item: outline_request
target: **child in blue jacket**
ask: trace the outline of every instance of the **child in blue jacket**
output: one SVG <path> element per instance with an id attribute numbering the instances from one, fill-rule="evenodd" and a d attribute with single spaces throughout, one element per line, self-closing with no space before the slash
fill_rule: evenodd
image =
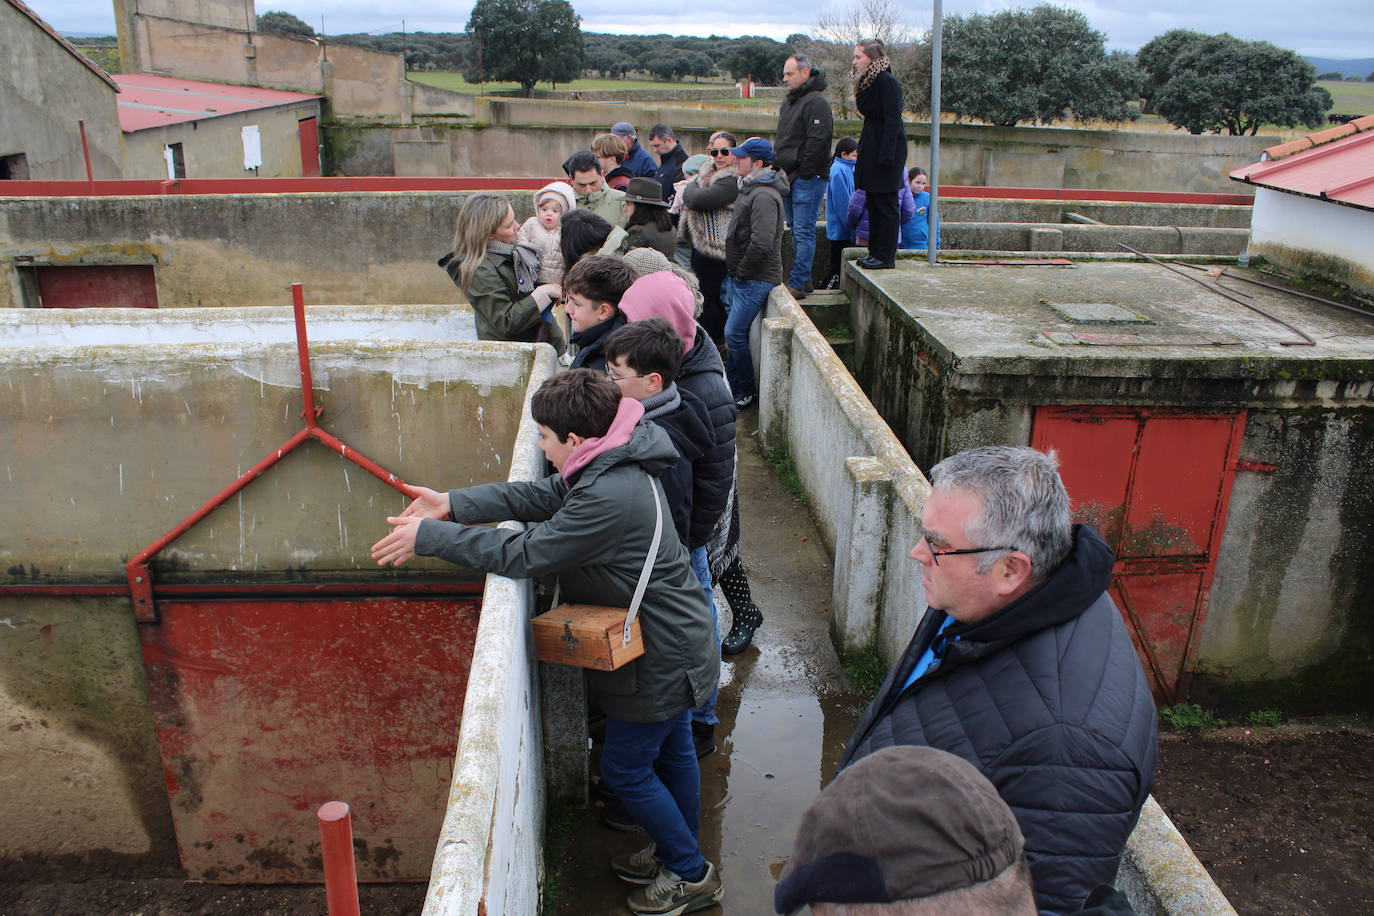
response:
<path id="1" fill-rule="evenodd" d="M 849 200 L 854 190 L 854 164 L 857 158 L 858 142 L 850 137 L 843 137 L 836 144 L 830 171 L 830 177 L 825 199 L 826 231 L 830 254 L 825 289 L 839 289 L 840 270 L 843 248 L 853 246 L 853 234 L 849 227 L 847 216 Z"/>
<path id="2" fill-rule="evenodd" d="M 915 214 L 901 224 L 899 247 L 903 249 L 928 249 L 928 212 L 930 201 L 928 186 L 929 180 L 926 171 L 919 167 L 913 166 L 908 171 L 908 185 L 914 204 Z M 937 232 L 937 250 L 939 246 L 939 233 Z"/>

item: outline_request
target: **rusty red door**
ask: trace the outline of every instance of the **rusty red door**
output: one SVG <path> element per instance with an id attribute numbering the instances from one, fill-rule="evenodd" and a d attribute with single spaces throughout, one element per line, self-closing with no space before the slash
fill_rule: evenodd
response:
<path id="1" fill-rule="evenodd" d="M 1058 450 L 1062 476 L 1073 504 L 1075 520 L 1096 528 L 1116 553 L 1111 593 L 1128 626 L 1157 700 L 1171 704 L 1186 696 L 1192 660 L 1200 637 L 1245 422 L 1245 412 L 1214 413 L 1108 407 L 1038 408 L 1031 437 L 1034 448 Z"/>
<path id="2" fill-rule="evenodd" d="M 476 599 L 374 598 L 160 601 L 158 623 L 138 627 L 182 863 L 190 880 L 226 883 L 292 883 L 322 880 L 316 808 L 335 798 L 351 804 L 359 880 L 427 880 L 445 807 L 479 613 Z"/>
<path id="3" fill-rule="evenodd" d="M 312 117 L 298 120 L 298 132 L 302 171 L 302 177 L 320 177 L 321 173 L 317 118 Z"/>
<path id="4" fill-rule="evenodd" d="M 158 303 L 155 273 L 152 265 L 100 265 L 84 266 L 37 267 L 36 272 L 40 303 L 45 308 L 131 307 L 156 308 Z"/>

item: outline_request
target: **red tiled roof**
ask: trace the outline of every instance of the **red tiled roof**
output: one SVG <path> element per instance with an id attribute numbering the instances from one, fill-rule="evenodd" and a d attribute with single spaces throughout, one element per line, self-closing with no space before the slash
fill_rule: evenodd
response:
<path id="1" fill-rule="evenodd" d="M 252 87 L 204 82 L 142 74 L 122 74 L 114 77 L 121 91 L 117 99 L 121 130 L 127 133 L 150 128 L 318 99 L 321 96 Z"/>
<path id="2" fill-rule="evenodd" d="M 8 0 L 9 4 L 29 18 L 39 27 L 68 51 L 118 92 L 120 88 L 108 73 L 52 28 L 47 23 L 20 0 Z"/>
<path id="3" fill-rule="evenodd" d="M 1231 172 L 1231 179 L 1262 187 L 1374 210 L 1374 114 L 1340 126 L 1266 149 L 1264 161 Z"/>

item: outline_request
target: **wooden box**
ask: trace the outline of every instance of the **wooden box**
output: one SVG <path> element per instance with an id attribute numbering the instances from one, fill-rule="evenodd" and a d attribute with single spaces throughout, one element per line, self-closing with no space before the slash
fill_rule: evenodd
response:
<path id="1" fill-rule="evenodd" d="M 632 622 L 630 643 L 623 644 L 624 626 L 627 608 L 572 604 L 562 604 L 532 619 L 536 658 L 542 661 L 605 671 L 615 670 L 645 653 L 639 619 Z"/>

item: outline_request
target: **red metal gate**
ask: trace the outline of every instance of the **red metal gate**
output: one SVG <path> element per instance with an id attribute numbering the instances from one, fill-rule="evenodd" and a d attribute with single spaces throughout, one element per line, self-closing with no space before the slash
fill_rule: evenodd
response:
<path id="1" fill-rule="evenodd" d="M 301 175 L 306 178 L 317 177 L 321 176 L 320 152 L 317 119 L 313 117 L 298 120 L 298 133 L 302 170 Z"/>
<path id="2" fill-rule="evenodd" d="M 1033 448 L 1058 450 L 1062 476 L 1074 505 L 1075 519 L 1097 529 L 1117 554 L 1111 593 L 1129 627 L 1157 700 L 1172 704 L 1186 695 L 1192 661 L 1201 632 L 1245 422 L 1245 412 L 1221 413 L 1118 407 L 1046 407 L 1037 409 L 1032 436 Z"/>
<path id="3" fill-rule="evenodd" d="M 445 807 L 479 613 L 479 600 L 370 597 L 349 599 L 164 600 L 158 603 L 159 622 L 138 627 L 182 864 L 191 880 L 231 883 L 315 882 L 323 878 L 319 835 L 313 812 L 324 802 L 344 797 L 352 809 L 358 876 L 363 881 L 427 880 Z"/>
<path id="4" fill-rule="evenodd" d="M 157 308 L 158 302 L 155 273 L 152 265 L 82 265 L 78 266 L 47 266 L 35 268 L 41 306 L 46 308 L 134 307 L 141 308 Z"/>

